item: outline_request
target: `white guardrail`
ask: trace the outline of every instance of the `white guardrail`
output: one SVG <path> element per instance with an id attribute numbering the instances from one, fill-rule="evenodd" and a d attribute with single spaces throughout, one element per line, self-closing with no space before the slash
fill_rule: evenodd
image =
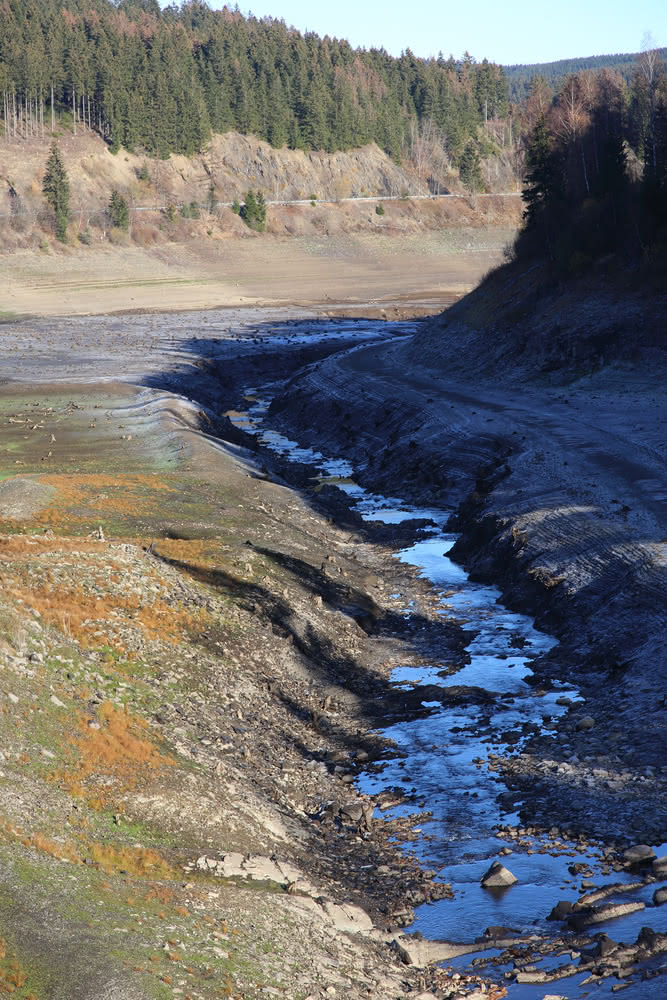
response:
<path id="1" fill-rule="evenodd" d="M 468 199 L 477 198 L 521 197 L 521 192 L 498 192 L 500 193 L 458 194 L 454 193 L 432 194 L 417 194 L 413 195 L 349 197 L 335 199 L 313 199 L 309 198 L 294 200 L 266 200 L 266 206 L 275 205 L 281 206 L 296 205 L 310 205 L 314 200 L 317 205 L 329 205 L 347 202 L 411 201 L 416 200 L 436 200 L 449 198 Z M 160 206 L 134 206 L 134 211 L 163 211 L 167 208 L 167 204 Z M 216 201 L 213 207 L 230 207 L 234 206 L 234 201 Z M 208 204 L 199 204 L 200 211 L 208 209 Z M 180 205 L 173 206 L 178 209 Z"/>
<path id="2" fill-rule="evenodd" d="M 494 198 L 521 197 L 521 192 L 508 192 L 468 194 L 445 193 L 436 195 L 430 194 L 417 194 L 413 195 L 348 197 L 336 199 L 313 199 L 309 198 L 294 200 L 266 200 L 266 206 L 312 205 L 313 201 L 318 205 L 333 205 L 345 202 L 375 203 L 385 201 L 395 201 L 436 200 L 454 198 L 467 200 L 477 198 Z M 130 205 L 131 210 L 137 212 L 164 212 L 168 208 L 169 202 L 161 205 L 144 206 Z M 235 201 L 216 201 L 213 207 L 232 207 Z M 197 203 L 199 210 L 204 212 L 209 209 L 208 203 Z M 174 209 L 179 210 L 183 207 L 189 207 L 190 203 L 178 203 L 173 205 Z M 11 218 L 13 213 L 1 212 L 0 218 Z M 95 212 L 104 212 L 99 207 Z M 76 209 L 73 214 L 80 210 Z"/>

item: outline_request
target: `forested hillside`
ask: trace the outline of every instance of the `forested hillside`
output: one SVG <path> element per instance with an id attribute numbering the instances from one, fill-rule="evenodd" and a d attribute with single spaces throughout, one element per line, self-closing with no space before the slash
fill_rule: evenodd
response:
<path id="1" fill-rule="evenodd" d="M 542 77 L 555 93 L 568 76 L 575 73 L 605 69 L 619 73 L 629 83 L 637 70 L 641 60 L 642 53 L 617 53 L 615 54 L 565 59 L 547 63 L 525 64 L 516 64 L 503 67 L 508 82 L 510 99 L 514 103 L 520 103 L 529 97 L 534 77 Z M 667 47 L 658 51 L 663 61 L 667 56 Z"/>
<path id="2" fill-rule="evenodd" d="M 543 83 L 537 82 L 523 112 L 527 131 L 526 148 L 525 225 L 515 248 L 523 258 L 546 257 L 561 271 L 578 272 L 605 255 L 615 254 L 644 262 L 664 258 L 667 223 L 667 75 L 659 50 L 643 53 L 629 86 L 620 74 L 607 70 L 570 75 L 552 100 L 548 97 Z"/>
<path id="3" fill-rule="evenodd" d="M 398 160 L 408 132 L 426 121 L 446 135 L 447 152 L 454 165 L 465 155 L 477 155 L 479 124 L 504 117 L 508 110 L 507 84 L 502 69 L 485 61 L 479 64 L 466 55 L 462 61 L 417 58 L 408 51 L 396 59 L 381 49 L 357 50 L 344 41 L 296 32 L 278 20 L 242 16 L 237 10 L 214 11 L 198 0 L 160 10 L 157 0 L 5 0 L 0 5 L 0 110 L 5 138 L 45 134 L 59 116 L 68 115 L 70 124 L 96 129 L 114 149 L 139 147 L 162 158 L 173 152 L 191 154 L 201 149 L 212 133 L 232 130 L 261 137 L 274 146 L 335 151 L 374 142 Z"/>

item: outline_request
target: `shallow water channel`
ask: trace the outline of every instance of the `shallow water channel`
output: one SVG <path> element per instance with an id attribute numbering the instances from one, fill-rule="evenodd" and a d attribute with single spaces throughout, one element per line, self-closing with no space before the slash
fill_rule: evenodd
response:
<path id="1" fill-rule="evenodd" d="M 453 708 L 435 703 L 428 717 L 395 723 L 383 731 L 404 754 L 359 777 L 358 789 L 372 795 L 398 786 L 405 789 L 414 804 L 394 806 L 383 815 L 430 811 L 432 818 L 417 828 L 419 838 L 404 846 L 453 889 L 454 898 L 420 906 L 410 930 L 430 939 L 470 944 L 470 953 L 446 964 L 460 970 L 469 969 L 475 959 L 497 955 L 482 936 L 488 927 L 508 927 L 507 937 L 534 935 L 549 939 L 563 933 L 562 925 L 544 919 L 559 899 L 578 900 L 582 880 L 567 869 L 583 862 L 593 871 L 590 880 L 596 887 L 637 879 L 626 872 L 601 873 L 604 862 L 600 849 L 577 845 L 556 835 L 543 838 L 515 832 L 519 822 L 516 803 L 508 806 L 507 790 L 494 769 L 494 757 L 521 753 L 526 724 L 537 724 L 546 732 L 555 729 L 554 720 L 568 709 L 563 700 L 579 701 L 578 691 L 564 685 L 545 691 L 530 684 L 531 662 L 557 644 L 555 639 L 537 630 L 531 618 L 504 608 L 498 588 L 471 582 L 464 570 L 447 556 L 457 537 L 445 530 L 450 511 L 415 507 L 395 497 L 384 497 L 367 491 L 353 480 L 355 469 L 344 459 L 330 458 L 290 440 L 266 425 L 272 386 L 246 390 L 247 411 L 229 416 L 236 425 L 259 438 L 261 444 L 291 461 L 316 467 L 324 481 L 334 484 L 354 500 L 354 507 L 364 519 L 395 523 L 412 519 L 429 519 L 433 524 L 414 545 L 396 552 L 394 558 L 416 566 L 438 593 L 440 615 L 453 618 L 471 637 L 466 648 L 470 662 L 454 673 L 446 662 L 395 668 L 390 681 L 396 685 L 461 685 L 482 687 L 495 695 L 492 702 Z M 589 973 L 579 973 L 547 984 L 510 984 L 509 997 L 518 1000 L 569 998 L 610 996 L 618 980 L 612 976 L 595 985 L 581 983 Z M 606 932 L 617 941 L 633 942 L 644 925 L 667 932 L 667 906 L 642 910 L 591 928 L 590 933 Z M 495 858 L 511 869 L 518 881 L 507 890 L 484 890 L 479 880 Z M 622 995 L 635 1000 L 659 1000 L 666 983 L 662 976 L 655 981 L 630 983 Z M 608 902 L 651 901 L 654 884 L 635 892 L 610 897 Z M 533 965 L 539 970 L 572 963 L 568 953 L 561 958 L 535 956 Z M 392 596 L 404 617 L 412 615 L 412 601 L 398 591 Z M 490 966 L 488 973 L 499 982 L 509 965 Z M 660 856 L 667 845 L 653 845 Z"/>

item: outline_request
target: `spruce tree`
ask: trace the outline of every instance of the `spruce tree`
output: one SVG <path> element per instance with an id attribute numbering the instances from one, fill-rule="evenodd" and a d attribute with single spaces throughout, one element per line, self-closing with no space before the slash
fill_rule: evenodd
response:
<path id="1" fill-rule="evenodd" d="M 559 180 L 555 155 L 552 149 L 552 137 L 547 127 L 544 115 L 540 115 L 532 132 L 527 146 L 526 161 L 528 169 L 522 194 L 522 198 L 526 206 L 524 216 L 528 227 L 534 225 L 542 212 L 548 208 L 558 194 Z"/>
<path id="2" fill-rule="evenodd" d="M 481 172 L 479 152 L 475 143 L 471 140 L 466 145 L 460 161 L 459 171 L 461 179 L 465 186 L 473 193 L 478 192 L 483 188 L 483 181 Z"/>
<path id="3" fill-rule="evenodd" d="M 115 188 L 112 192 L 107 211 L 112 225 L 122 230 L 127 231 L 129 227 L 129 209 L 127 201 Z"/>
<path id="4" fill-rule="evenodd" d="M 240 207 L 240 214 L 247 225 L 255 231 L 262 232 L 266 230 L 266 204 L 264 196 L 261 192 L 255 193 L 252 189 L 246 193 L 244 205 Z"/>
<path id="5" fill-rule="evenodd" d="M 43 193 L 55 217 L 55 230 L 57 239 L 61 242 L 66 242 L 66 233 L 69 216 L 69 182 L 63 161 L 56 143 L 53 142 L 47 162 L 42 187 Z"/>

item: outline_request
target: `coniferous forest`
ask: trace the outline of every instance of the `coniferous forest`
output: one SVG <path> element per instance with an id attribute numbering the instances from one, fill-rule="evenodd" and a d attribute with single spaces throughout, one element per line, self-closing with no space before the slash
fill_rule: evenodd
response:
<path id="1" fill-rule="evenodd" d="M 506 81 L 501 67 L 466 56 L 458 62 L 451 58 L 417 59 L 409 50 L 396 59 L 381 49 L 359 50 L 342 41 L 290 29 L 283 21 L 242 15 L 237 9 L 212 10 L 200 0 L 160 9 L 157 0 L 4 0 L 0 7 L 0 109 L 6 137 L 41 135 L 66 114 L 76 124 L 97 130 L 113 149 L 138 147 L 163 158 L 174 152 L 191 154 L 203 148 L 211 133 L 232 130 L 261 137 L 276 147 L 335 151 L 375 142 L 398 161 L 409 130 L 427 119 L 446 135 L 450 160 L 457 165 L 468 144 L 475 141 L 481 123 L 505 117 L 509 108 Z"/>

